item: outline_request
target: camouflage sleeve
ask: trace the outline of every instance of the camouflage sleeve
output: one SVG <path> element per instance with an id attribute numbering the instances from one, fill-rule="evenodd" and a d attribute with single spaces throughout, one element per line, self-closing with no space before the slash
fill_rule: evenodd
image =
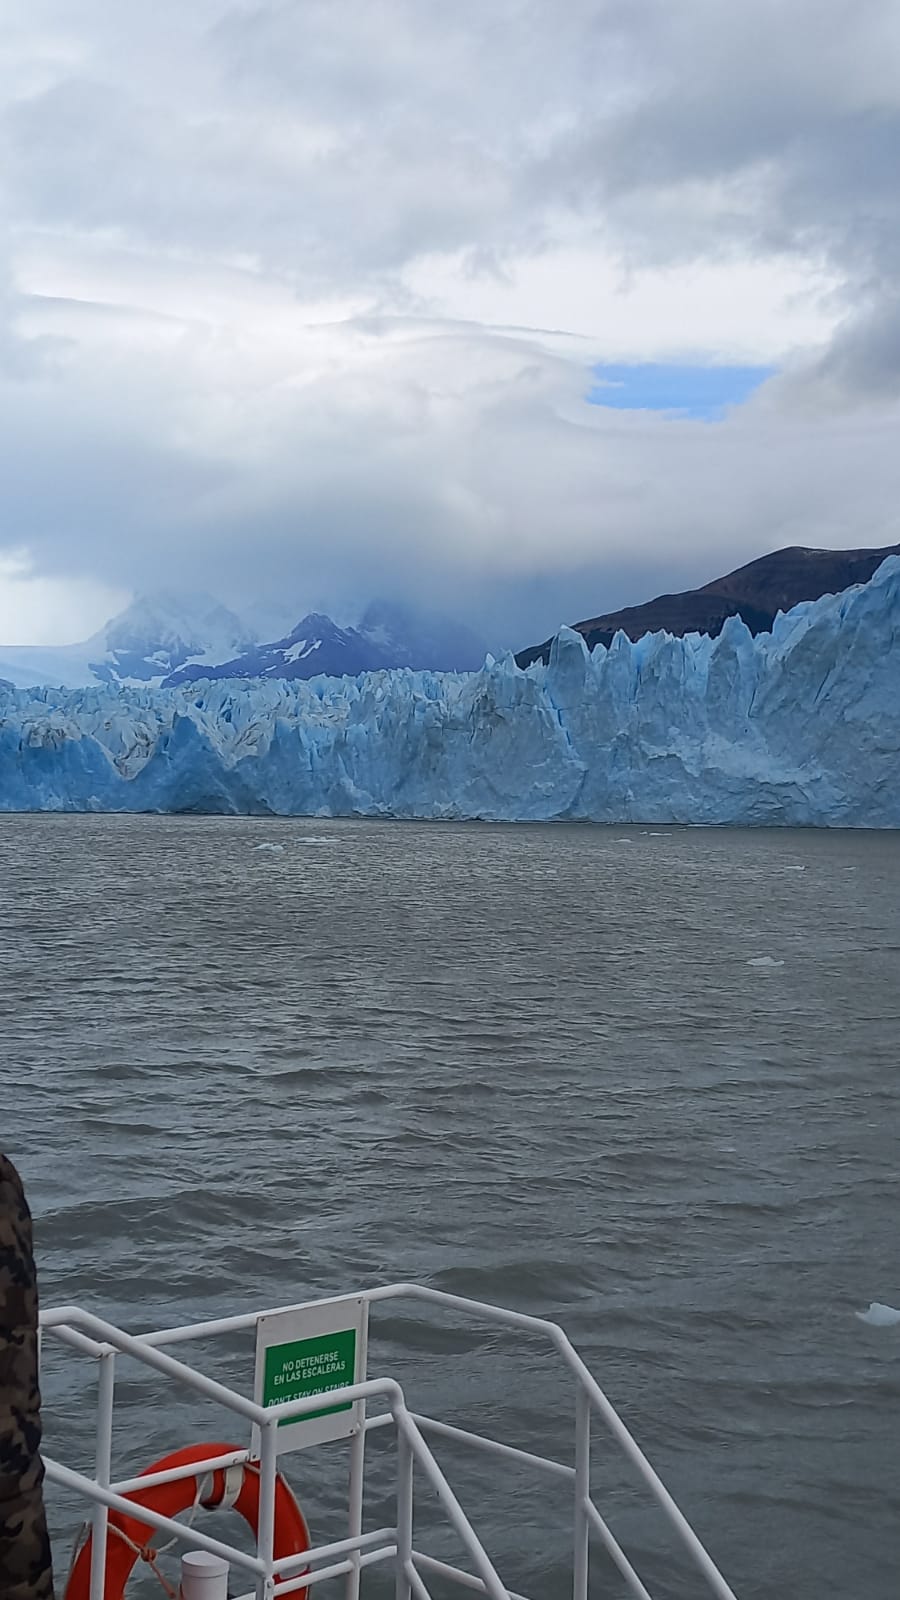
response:
<path id="1" fill-rule="evenodd" d="M 19 1175 L 7 1158 L 0 1153 L 0 1595 L 3 1600 L 53 1600 L 52 1566 L 42 1495 L 43 1466 L 39 1454 L 41 1435 L 37 1350 L 37 1288 L 32 1246 L 31 1219 Z"/>

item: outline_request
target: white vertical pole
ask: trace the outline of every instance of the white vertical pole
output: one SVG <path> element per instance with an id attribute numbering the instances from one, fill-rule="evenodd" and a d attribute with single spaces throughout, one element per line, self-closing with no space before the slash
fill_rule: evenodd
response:
<path id="1" fill-rule="evenodd" d="M 267 1420 L 261 1428 L 260 1475 L 260 1508 L 257 1553 L 265 1565 L 265 1575 L 257 1580 L 257 1590 L 258 1600 L 272 1600 L 274 1593 L 274 1579 L 272 1568 L 274 1545 L 275 1495 L 277 1466 L 276 1443 L 276 1423 Z"/>
<path id="2" fill-rule="evenodd" d="M 586 1390 L 581 1382 L 577 1381 L 576 1391 L 575 1442 L 575 1496 L 574 1519 L 573 1600 L 587 1600 L 588 1590 L 590 1526 L 587 1505 L 590 1495 L 590 1401 Z"/>
<path id="3" fill-rule="evenodd" d="M 115 1375 L 115 1351 L 106 1349 L 98 1358 L 98 1406 L 95 1463 L 95 1478 L 98 1484 L 109 1488 L 111 1474 L 112 1433 Z M 91 1567 L 89 1600 L 104 1600 L 108 1521 L 108 1506 L 97 1502 L 92 1513 Z"/>
<path id="4" fill-rule="evenodd" d="M 197 1551 L 184 1553 L 181 1562 L 181 1577 L 180 1600 L 228 1600 L 228 1581 L 229 1563 L 215 1554 Z"/>
<path id="5" fill-rule="evenodd" d="M 413 1452 L 404 1428 L 398 1425 L 397 1432 L 397 1546 L 395 1600 L 411 1600 L 411 1585 L 408 1574 L 408 1567 L 412 1558 L 413 1524 Z"/>
<path id="6" fill-rule="evenodd" d="M 362 1534 L 365 1457 L 365 1426 L 366 1406 L 363 1402 L 359 1430 L 351 1439 L 349 1482 L 349 1504 L 348 1537 L 355 1538 Z M 352 1569 L 347 1575 L 345 1594 L 347 1600 L 358 1600 L 360 1584 L 360 1556 L 358 1550 L 351 1555 Z"/>

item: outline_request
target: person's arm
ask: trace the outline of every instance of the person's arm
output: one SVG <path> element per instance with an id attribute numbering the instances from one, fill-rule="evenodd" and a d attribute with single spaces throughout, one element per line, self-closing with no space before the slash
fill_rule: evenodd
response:
<path id="1" fill-rule="evenodd" d="M 0 1153 L 0 1595 L 3 1600 L 53 1600 L 52 1564 L 42 1495 L 43 1467 L 40 1456 L 41 1431 L 37 1344 L 38 1295 L 32 1245 L 31 1219 L 19 1175 L 10 1161 Z"/>

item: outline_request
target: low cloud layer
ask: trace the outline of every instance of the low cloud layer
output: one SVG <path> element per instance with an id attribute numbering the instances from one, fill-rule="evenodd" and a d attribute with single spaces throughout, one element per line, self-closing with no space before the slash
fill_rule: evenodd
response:
<path id="1" fill-rule="evenodd" d="M 708 577 L 781 543 L 876 544 L 897 540 L 900 314 L 894 288 L 900 244 L 900 20 L 883 3 L 657 0 L 425 8 L 402 0 L 224 6 L 217 0 L 118 12 L 98 0 L 37 0 L 9 41 L 0 76 L 8 176 L 0 236 L 0 441 L 5 489 L 0 546 L 45 584 L 71 584 L 70 637 L 97 625 L 112 594 L 163 583 L 206 587 L 229 601 L 275 593 L 346 614 L 379 592 L 454 608 L 502 643 L 522 643 L 569 619 Z M 634 361 L 766 365 L 777 371 L 750 399 L 714 422 L 588 404 L 596 365 Z M 0 626 L 19 597 L 20 637 L 61 636 L 60 622 L 10 564 L 0 567 Z"/>

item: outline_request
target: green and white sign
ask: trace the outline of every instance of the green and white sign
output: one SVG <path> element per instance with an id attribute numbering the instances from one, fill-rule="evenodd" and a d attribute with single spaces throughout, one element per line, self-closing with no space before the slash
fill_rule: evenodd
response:
<path id="1" fill-rule="evenodd" d="M 257 1329 L 255 1400 L 266 1408 L 339 1390 L 365 1380 L 366 1364 L 367 1302 L 357 1296 L 328 1302 L 317 1302 L 259 1318 Z M 278 1453 L 358 1433 L 364 1419 L 364 1402 L 347 1402 L 317 1408 L 299 1418 L 282 1419 L 278 1424 L 277 1445 Z M 258 1454 L 259 1440 L 254 1436 L 253 1451 Z"/>

